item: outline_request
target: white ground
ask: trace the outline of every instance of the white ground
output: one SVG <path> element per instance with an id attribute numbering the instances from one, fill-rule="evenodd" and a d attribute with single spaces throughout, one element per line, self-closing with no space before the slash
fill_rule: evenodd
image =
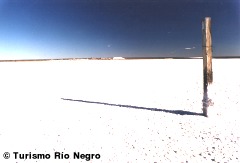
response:
<path id="1" fill-rule="evenodd" d="M 73 159 L 73 152 L 79 152 L 85 154 L 101 154 L 101 159 L 92 159 L 88 162 L 202 162 L 240 162 L 240 132 L 239 128 L 240 120 L 240 73 L 240 59 L 213 59 L 214 80 L 210 96 L 216 105 L 209 109 L 209 118 L 198 115 L 202 112 L 202 59 L 176 60 L 166 59 L 164 60 L 116 60 L 96 61 L 92 60 L 70 61 L 22 62 L 0 63 L 0 162 L 73 162 L 86 161 L 82 159 Z M 13 152 L 39 154 L 50 154 L 50 160 L 18 159 L 14 158 Z M 70 155 L 70 159 L 54 159 L 54 152 L 62 152 Z M 3 158 L 3 152 L 9 152 L 11 156 L 8 160 Z"/>

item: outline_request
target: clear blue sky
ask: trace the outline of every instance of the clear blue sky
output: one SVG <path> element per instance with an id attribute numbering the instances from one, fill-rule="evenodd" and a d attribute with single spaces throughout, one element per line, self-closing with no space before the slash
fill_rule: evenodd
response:
<path id="1" fill-rule="evenodd" d="M 213 56 L 240 56 L 240 0 L 0 0 L 0 59 L 25 59 L 87 57 L 112 57 L 116 56 L 131 57 L 188 57 L 201 56 L 202 37 L 201 30 L 201 22 L 204 17 L 208 16 L 212 18 Z"/>

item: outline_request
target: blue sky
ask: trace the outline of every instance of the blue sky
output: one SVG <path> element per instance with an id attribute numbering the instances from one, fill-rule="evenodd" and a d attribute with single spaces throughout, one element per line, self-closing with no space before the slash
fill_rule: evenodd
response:
<path id="1" fill-rule="evenodd" d="M 202 44 L 201 23 L 202 19 L 207 16 L 212 17 L 213 56 L 240 56 L 240 1 L 236 0 L 157 0 L 50 0 L 0 0 L 0 59 L 29 59 L 52 58 L 66 58 L 77 57 L 81 58 L 90 57 L 112 57 L 116 56 L 131 57 L 193 57 L 202 55 L 201 44 Z"/>

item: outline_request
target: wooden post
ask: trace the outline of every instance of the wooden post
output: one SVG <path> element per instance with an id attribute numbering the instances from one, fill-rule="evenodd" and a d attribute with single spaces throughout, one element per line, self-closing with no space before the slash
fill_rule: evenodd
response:
<path id="1" fill-rule="evenodd" d="M 212 63 L 212 48 L 211 29 L 211 19 L 210 17 L 206 17 L 204 21 L 202 23 L 202 34 L 203 40 L 202 44 L 203 54 L 203 88 L 204 92 L 203 97 L 203 115 L 207 117 L 207 110 L 210 105 L 213 105 L 212 101 L 208 96 L 208 86 L 213 82 Z"/>

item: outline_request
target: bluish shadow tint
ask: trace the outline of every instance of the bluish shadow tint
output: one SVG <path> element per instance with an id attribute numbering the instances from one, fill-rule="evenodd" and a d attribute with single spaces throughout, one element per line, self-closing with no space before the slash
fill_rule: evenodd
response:
<path id="1" fill-rule="evenodd" d="M 89 101 L 83 100 L 79 100 L 71 99 L 61 98 L 62 100 L 71 101 L 87 103 L 98 104 L 106 105 L 111 106 L 115 106 L 128 108 L 139 109 L 145 110 L 156 111 L 168 113 L 179 115 L 190 115 L 203 116 L 203 114 L 201 113 L 197 113 L 188 111 L 180 110 L 170 110 L 155 108 L 150 108 L 138 106 L 126 105 L 119 104 L 115 104 L 103 102 Z"/>

